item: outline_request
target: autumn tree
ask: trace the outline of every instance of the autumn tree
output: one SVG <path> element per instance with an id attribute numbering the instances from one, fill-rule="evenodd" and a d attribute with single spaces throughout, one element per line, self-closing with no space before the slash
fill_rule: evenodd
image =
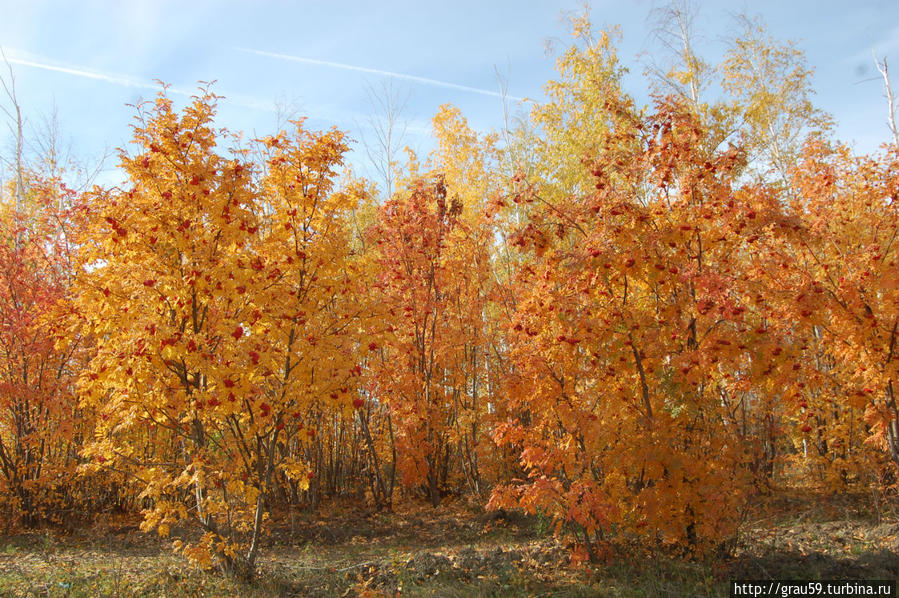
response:
<path id="1" fill-rule="evenodd" d="M 461 217 L 467 226 L 467 251 L 476 251 L 479 258 L 488 262 L 466 273 L 470 287 L 462 297 L 464 301 L 456 310 L 457 325 L 465 341 L 461 353 L 466 360 L 459 368 L 465 389 L 466 417 L 456 419 L 457 434 L 461 449 L 461 462 L 469 489 L 476 494 L 486 491 L 489 483 L 495 481 L 500 463 L 489 436 L 495 417 L 502 412 L 502 399 L 498 395 L 505 352 L 501 331 L 505 322 L 502 293 L 504 288 L 496 282 L 507 278 L 511 263 L 507 239 L 514 226 L 514 216 L 505 220 L 495 213 L 491 216 L 491 205 L 508 194 L 510 177 L 516 172 L 510 168 L 508 148 L 499 146 L 499 136 L 495 133 L 480 133 L 472 128 L 457 108 L 445 104 L 432 119 L 436 147 L 428 157 L 428 169 L 442 174 L 447 194 L 462 205 Z M 480 309 L 479 315 L 468 312 Z"/>
<path id="2" fill-rule="evenodd" d="M 897 315 L 895 310 L 897 278 L 896 241 L 897 230 L 896 191 L 899 180 L 899 157 L 894 147 L 886 148 L 881 155 L 853 157 L 847 147 L 818 139 L 803 147 L 802 160 L 790 173 L 796 195 L 790 205 L 791 212 L 802 225 L 800 232 L 771 248 L 772 265 L 780 264 L 780 273 L 772 266 L 767 277 L 770 294 L 786 320 L 791 322 L 807 355 L 804 369 L 814 378 L 792 389 L 793 434 L 800 451 L 819 468 L 832 485 L 854 480 L 878 483 L 877 458 L 870 449 L 880 449 L 899 465 L 899 414 L 895 399 Z"/>
<path id="3" fill-rule="evenodd" d="M 310 133 L 297 121 L 294 135 L 282 133 L 261 141 L 269 158 L 264 179 L 254 180 L 255 169 L 240 150 L 219 154 L 228 134 L 214 130 L 215 95 L 203 90 L 179 115 L 164 92 L 150 106 L 142 105 L 134 132 L 135 154 L 121 154 L 122 166 L 129 177 L 128 187 L 94 191 L 89 203 L 90 228 L 82 239 L 78 280 L 82 326 L 96 339 L 97 354 L 80 380 L 85 402 L 101 411 L 94 442 L 85 450 L 97 467 L 111 466 L 134 474 L 149 505 L 141 528 L 167 536 L 175 525 L 198 525 L 203 533 L 200 541 L 174 545 L 203 567 L 216 563 L 228 573 L 252 576 L 271 491 L 279 474 L 306 484 L 311 470 L 284 448 L 315 436 L 302 415 L 313 402 L 338 406 L 349 403 L 354 368 L 349 350 L 353 330 L 343 297 L 352 275 L 346 268 L 345 210 L 352 204 L 349 196 L 333 190 L 334 173 L 346 148 L 340 132 Z"/>
<path id="4" fill-rule="evenodd" d="M 12 509 L 7 521 L 28 524 L 71 520 L 73 512 L 96 507 L 111 488 L 97 478 L 77 475 L 77 447 L 90 425 L 90 413 L 78 407 L 74 387 L 75 376 L 88 356 L 88 348 L 79 335 L 67 336 L 60 324 L 70 309 L 73 298 L 71 244 L 79 222 L 77 193 L 68 185 L 81 176 L 75 160 L 59 151 L 59 124 L 54 114 L 45 121 L 47 126 L 28 135 L 23 107 L 20 103 L 13 68 L 3 56 L 8 75 L 0 75 L 6 106 L 1 108 L 11 122 L 10 130 L 14 132 L 13 159 L 0 159 L 12 176 L 0 186 L 0 332 L 0 389 L 0 482 L 4 487 L 5 506 Z"/>
<path id="5" fill-rule="evenodd" d="M 770 37 L 761 23 L 743 16 L 739 21 L 743 31 L 733 42 L 721 66 L 722 84 L 736 113 L 743 146 L 752 153 L 749 160 L 758 160 L 761 173 L 772 172 L 783 183 L 789 182 L 789 170 L 795 162 L 806 139 L 811 134 L 827 131 L 832 125 L 832 118 L 813 103 L 814 90 L 812 84 L 813 71 L 807 64 L 804 54 L 794 43 L 777 41 Z"/>
<path id="6" fill-rule="evenodd" d="M 260 185 L 267 215 L 260 255 L 267 260 L 265 291 L 254 303 L 261 316 L 252 329 L 258 340 L 250 356 L 252 365 L 261 366 L 268 376 L 262 392 L 268 398 L 276 431 L 282 429 L 283 447 L 273 454 L 281 460 L 283 473 L 300 489 L 308 482 L 300 475 L 307 468 L 307 479 L 321 484 L 326 463 L 322 456 L 322 442 L 331 442 L 339 454 L 345 450 L 355 410 L 361 409 L 359 387 L 366 350 L 360 335 L 360 320 L 370 317 L 367 303 L 359 299 L 366 293 L 367 276 L 351 242 L 351 228 L 359 199 L 366 198 L 368 191 L 360 181 L 349 182 L 344 190 L 335 189 L 337 172 L 347 148 L 343 134 L 335 130 L 322 133 L 306 132 L 300 120 L 293 136 L 282 133 L 264 140 L 268 154 L 268 170 Z M 327 482 L 332 486 L 339 484 L 332 466 Z"/>
<path id="7" fill-rule="evenodd" d="M 703 142 L 712 149 L 729 142 L 739 143 L 747 153 L 748 167 L 761 177 L 787 184 L 790 171 L 808 135 L 829 131 L 832 126 L 832 118 L 814 104 L 813 70 L 807 63 L 804 53 L 795 42 L 778 40 L 769 35 L 761 19 L 740 15 L 734 18 L 734 26 L 738 31 L 719 61 L 702 55 L 697 50 L 699 38 L 693 25 L 700 8 L 697 4 L 681 0 L 674 0 L 652 11 L 656 40 L 662 48 L 661 59 L 656 55 L 648 61 L 647 69 L 651 90 L 659 96 L 673 95 L 698 117 L 710 133 Z"/>
<path id="8" fill-rule="evenodd" d="M 735 533 L 741 507 L 751 487 L 750 439 L 741 434 L 734 416 L 740 405 L 767 400 L 764 383 L 790 374 L 788 366 L 769 368 L 763 356 L 775 350 L 778 342 L 767 330 L 768 308 L 754 279 L 753 247 L 789 224 L 781 212 L 776 193 L 763 185 L 740 185 L 746 157 L 736 148 L 711 143 L 697 111 L 675 99 L 659 99 L 655 114 L 644 118 L 620 87 L 620 69 L 608 36 L 595 40 L 583 22 L 578 28 L 583 46 L 570 49 L 559 61 L 560 79 L 549 86 L 550 102 L 533 111 L 545 137 L 546 165 L 531 177 L 520 177 L 516 201 L 528 205 L 527 217 L 512 242 L 528 255 L 514 281 L 519 299 L 508 339 L 515 368 L 506 379 L 510 418 L 495 431 L 498 442 L 517 449 L 525 477 L 494 492 L 492 506 L 518 506 L 547 515 L 578 538 L 585 556 L 598 559 L 607 541 L 641 538 L 647 545 L 675 546 L 701 552 L 717 546 Z"/>
<path id="9" fill-rule="evenodd" d="M 654 61 L 648 65 L 647 71 L 662 95 L 672 95 L 677 97 L 697 113 L 701 113 L 704 102 L 704 93 L 712 79 L 713 66 L 697 54 L 694 47 L 697 42 L 694 23 L 698 12 L 698 6 L 684 0 L 679 0 L 654 8 L 650 17 L 655 21 L 654 36 L 663 48 L 667 64 L 660 64 Z"/>
<path id="10" fill-rule="evenodd" d="M 652 10 L 649 16 L 654 23 L 653 36 L 661 48 L 661 52 L 653 52 L 647 60 L 646 72 L 650 90 L 658 97 L 673 97 L 698 118 L 707 132 L 702 142 L 708 145 L 706 152 L 725 144 L 739 131 L 740 114 L 733 101 L 714 93 L 716 85 L 720 83 L 722 69 L 714 64 L 710 58 L 702 56 L 696 49 L 702 41 L 695 25 L 701 7 L 697 3 L 686 0 L 673 0 Z"/>
<path id="11" fill-rule="evenodd" d="M 56 320 L 72 298 L 70 280 L 71 268 L 68 244 L 73 222 L 71 209 L 61 207 L 74 195 L 57 180 L 44 180 L 28 175 L 29 184 L 20 201 L 3 203 L 0 214 L 2 233 L 0 241 L 0 475 L 0 479 L 13 504 L 13 511 L 24 524 L 33 524 L 43 519 L 50 519 L 67 504 L 66 485 L 75 489 L 76 441 L 85 430 L 74 393 L 74 379 L 85 355 L 80 339 L 57 343 L 64 335 Z"/>
<path id="12" fill-rule="evenodd" d="M 487 265 L 487 256 L 462 216 L 463 207 L 458 198 L 448 196 L 443 179 L 418 180 L 406 194 L 384 203 L 372 235 L 375 240 L 379 273 L 376 296 L 386 309 L 389 323 L 381 348 L 381 358 L 372 364 L 381 400 L 388 403 L 397 426 L 398 467 L 405 485 L 425 485 L 432 505 L 437 506 L 460 449 L 470 482 L 476 486 L 478 476 L 471 429 L 473 412 L 478 410 L 479 395 L 476 355 L 483 323 L 482 287 Z"/>

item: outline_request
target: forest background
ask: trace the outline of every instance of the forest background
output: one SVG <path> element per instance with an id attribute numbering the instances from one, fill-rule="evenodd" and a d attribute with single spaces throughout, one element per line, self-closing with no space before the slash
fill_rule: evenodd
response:
<path id="1" fill-rule="evenodd" d="M 433 148 L 423 156 L 402 147 L 402 96 L 390 85 L 371 93 L 377 103 L 364 146 L 374 177 L 359 177 L 347 159 L 352 139 L 336 127 L 316 131 L 304 117 L 286 118 L 272 135 L 242 135 L 218 126 L 216 86 L 202 83 L 187 102 L 173 101 L 182 91 L 161 84 L 157 98 L 136 104 L 132 143 L 118 152 L 120 181 L 97 184 L 99 172 L 62 154 L 55 121 L 34 136 L 25 126 L 12 59 L 4 83 L 15 149 L 5 163 L 0 256 L 0 502 L 9 534 L 31 529 L 84 529 L 115 516 L 134 517 L 200 570 L 218 570 L 237 583 L 251 582 L 274 531 L 307 523 L 350 501 L 371 517 L 423 503 L 436 510 L 464 506 L 472 519 L 527 515 L 565 547 L 565 562 L 591 570 L 627 555 L 657 555 L 683 562 L 729 562 L 759 501 L 791 495 L 865 498 L 882 523 L 892 518 L 899 463 L 899 410 L 894 393 L 897 336 L 899 137 L 886 57 L 871 57 L 883 92 L 883 146 L 861 154 L 839 140 L 834 118 L 816 106 L 812 73 L 798 45 L 772 38 L 758 19 L 738 16 L 724 55 L 714 63 L 694 52 L 694 11 L 673 4 L 654 11 L 655 33 L 668 50 L 644 66 L 650 97 L 645 105 L 627 92 L 616 30 L 595 30 L 586 14 L 571 17 L 571 44 L 559 52 L 544 97 L 495 131 L 479 133 L 453 105 L 442 105 L 432 120 Z M 356 580 L 356 593 L 395 591 L 398 578 L 382 579 L 383 565 L 372 561 L 370 575 Z M 513 99 L 503 87 L 497 97 L 507 109 Z"/>

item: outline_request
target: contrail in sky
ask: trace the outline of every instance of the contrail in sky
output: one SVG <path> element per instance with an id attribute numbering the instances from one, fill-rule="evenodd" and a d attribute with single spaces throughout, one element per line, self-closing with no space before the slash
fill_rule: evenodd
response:
<path id="1" fill-rule="evenodd" d="M 102 72 L 69 65 L 55 64 L 51 61 L 29 57 L 4 56 L 8 63 L 62 73 L 79 77 L 92 79 L 127 87 L 159 91 L 162 87 L 159 83 L 116 74 Z M 222 93 L 226 99 L 236 104 L 269 112 L 274 111 L 275 108 L 262 100 L 237 94 Z M 167 92 L 188 97 L 198 94 L 196 90 L 189 91 L 175 86 L 168 86 Z"/>
<path id="2" fill-rule="evenodd" d="M 276 53 L 258 50 L 237 47 L 236 49 L 243 52 L 290 61 L 353 71 L 406 80 L 423 84 L 494 97 L 502 98 L 504 94 L 494 91 L 473 87 L 417 76 L 336 62 Z M 523 98 L 507 95 L 506 98 L 513 101 L 523 101 Z"/>
<path id="3" fill-rule="evenodd" d="M 5 57 L 9 63 L 68 74 L 76 76 L 98 80 L 122 86 L 146 89 L 161 89 L 158 84 L 140 80 L 125 76 L 106 73 L 68 66 L 63 66 L 35 60 L 13 57 Z M 189 93 L 170 86 L 169 91 L 177 94 L 190 95 Z"/>

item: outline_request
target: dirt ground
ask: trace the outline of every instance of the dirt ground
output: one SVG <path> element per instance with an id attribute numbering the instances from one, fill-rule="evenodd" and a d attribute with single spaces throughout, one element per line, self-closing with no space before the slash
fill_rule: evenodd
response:
<path id="1" fill-rule="evenodd" d="M 795 492 L 759 499 L 748 514 L 732 554 L 719 560 L 696 562 L 656 555 L 619 554 L 602 564 L 573 566 L 569 560 L 570 546 L 551 535 L 546 520 L 509 513 L 502 517 L 479 512 L 458 501 L 435 510 L 415 503 L 397 507 L 393 513 L 375 513 L 346 506 L 314 515 L 306 513 L 281 514 L 267 541 L 256 584 L 246 586 L 195 570 L 170 552 L 168 542 L 137 531 L 135 518 L 120 519 L 67 533 L 45 530 L 0 539 L 0 596 L 213 596 L 224 595 L 269 596 L 661 596 L 726 596 L 732 579 L 899 579 L 899 518 L 895 502 L 873 502 L 862 496 L 824 496 Z"/>

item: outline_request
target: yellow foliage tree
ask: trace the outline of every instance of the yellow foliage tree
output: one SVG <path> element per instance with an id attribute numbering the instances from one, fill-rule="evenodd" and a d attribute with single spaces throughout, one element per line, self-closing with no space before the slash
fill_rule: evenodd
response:
<path id="1" fill-rule="evenodd" d="M 245 576 L 253 574 L 269 496 L 277 474 L 308 484 L 309 466 L 283 450 L 292 438 L 311 439 L 316 431 L 303 426 L 302 414 L 314 401 L 341 409 L 349 403 L 354 378 L 352 309 L 346 296 L 353 279 L 348 258 L 347 214 L 354 204 L 349 194 L 334 192 L 332 180 L 347 148 L 340 132 L 308 133 L 298 121 L 294 135 L 281 134 L 261 141 L 267 174 L 257 181 L 254 167 L 239 150 L 226 157 L 217 152 L 225 137 L 212 127 L 216 96 L 204 90 L 179 115 L 163 92 L 141 118 L 133 133 L 138 152 L 121 158 L 131 186 L 93 192 L 89 202 L 89 226 L 82 240 L 78 279 L 81 323 L 95 339 L 98 352 L 80 381 L 85 402 L 101 411 L 94 441 L 86 450 L 96 466 L 113 466 L 134 474 L 149 505 L 142 528 L 167 536 L 175 525 L 198 525 L 204 533 L 198 542 L 174 542 L 190 559 L 206 567 L 216 563 L 229 573 Z"/>

